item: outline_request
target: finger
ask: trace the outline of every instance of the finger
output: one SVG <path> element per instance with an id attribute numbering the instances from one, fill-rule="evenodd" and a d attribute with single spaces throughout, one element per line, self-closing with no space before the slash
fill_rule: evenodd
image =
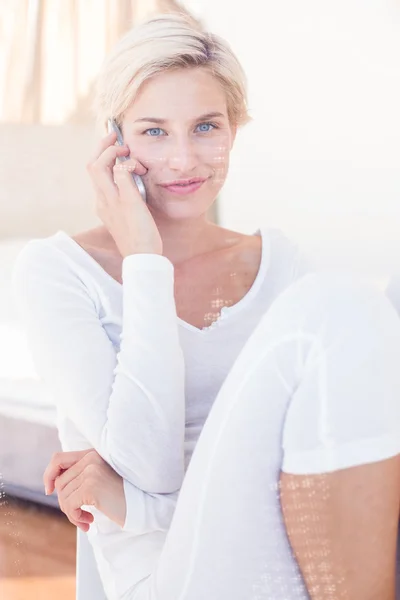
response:
<path id="1" fill-rule="evenodd" d="M 100 465 L 106 461 L 93 449 L 91 449 L 82 453 L 80 459 L 72 464 L 55 478 L 54 484 L 57 491 L 59 493 L 73 480 L 79 477 L 89 465 L 93 465 L 89 468 L 92 469 L 95 464 Z"/>
<path id="2" fill-rule="evenodd" d="M 52 458 L 44 473 L 43 478 L 46 494 L 51 494 L 54 490 L 54 484 L 56 477 L 75 464 L 93 449 L 88 449 L 83 451 L 61 452 L 55 453 Z"/>
<path id="3" fill-rule="evenodd" d="M 90 528 L 91 523 L 82 521 L 75 521 L 72 519 L 68 518 L 68 516 L 66 515 L 71 524 L 85 532 L 88 532 Z"/>
<path id="4" fill-rule="evenodd" d="M 82 515 L 81 520 L 77 521 L 71 518 L 65 513 L 64 513 L 70 522 L 75 526 L 81 529 L 86 532 L 90 529 L 90 525 L 94 522 L 94 518 L 92 514 L 90 513 L 84 513 L 84 511 L 82 511 Z M 85 515 L 89 515 L 86 518 Z"/>
<path id="5" fill-rule="evenodd" d="M 85 511 L 81 511 L 81 514 L 77 520 L 73 518 L 69 515 L 63 511 L 62 511 L 66 516 L 71 523 L 82 530 L 87 532 L 89 530 L 90 526 L 94 521 L 94 516 L 90 513 Z"/>
<path id="6" fill-rule="evenodd" d="M 93 165 L 93 169 L 96 173 L 97 170 L 102 171 L 109 169 L 110 170 L 117 164 L 121 164 L 132 165 L 135 172 L 140 175 L 145 175 L 148 170 L 145 166 L 136 159 L 130 156 L 130 150 L 127 145 L 121 146 L 110 146 L 103 152 Z"/>
<path id="7" fill-rule="evenodd" d="M 94 516 L 89 512 L 82 509 L 81 506 L 88 503 L 87 502 L 83 502 L 77 497 L 71 496 L 74 492 L 78 493 L 81 485 L 81 480 L 79 477 L 75 477 L 60 489 L 57 489 L 59 504 L 62 511 L 75 526 L 79 526 L 83 524 L 91 524 L 94 520 Z M 58 488 L 57 481 L 55 486 Z M 74 504 L 76 501 L 77 505 Z"/>
<path id="8" fill-rule="evenodd" d="M 129 156 L 129 150 L 127 146 L 111 146 L 106 149 L 94 162 L 87 165 L 87 169 L 90 177 L 95 188 L 100 195 L 98 202 L 101 198 L 101 202 L 106 204 L 116 202 L 118 198 L 118 189 L 115 184 L 112 172 L 112 168 L 116 163 L 116 159 L 119 157 Z"/>
<path id="9" fill-rule="evenodd" d="M 98 144 L 90 162 L 95 162 L 99 157 L 110 145 L 114 145 L 117 139 L 117 135 L 115 131 L 112 131 L 102 138 Z"/>
<path id="10" fill-rule="evenodd" d="M 91 524 L 94 520 L 94 515 L 91 513 L 82 509 L 80 509 L 80 511 L 79 522 L 83 523 L 87 523 Z"/>
<path id="11" fill-rule="evenodd" d="M 134 172 L 139 175 L 142 176 L 146 174 L 148 170 L 145 166 L 136 159 L 134 158 L 130 158 L 130 157 L 125 160 L 121 160 L 121 162 L 117 163 L 116 166 L 118 165 L 122 170 L 127 170 L 131 172 Z"/>
<path id="12" fill-rule="evenodd" d="M 47 466 L 43 476 L 43 481 L 47 495 L 52 494 L 55 488 L 54 485 L 55 479 L 72 466 L 94 449 L 88 449 L 83 451 L 61 452 L 55 453 Z"/>
<path id="13" fill-rule="evenodd" d="M 81 475 L 86 465 L 83 461 L 84 460 L 80 460 L 73 464 L 61 474 L 55 478 L 54 487 L 59 495 L 69 483 Z"/>
<path id="14" fill-rule="evenodd" d="M 56 464 L 55 462 L 51 461 L 48 466 L 47 466 L 43 476 L 43 482 L 45 490 L 45 495 L 50 495 L 54 492 L 55 488 L 55 482 L 56 478 L 64 472 L 64 470 L 60 464 Z"/>
<path id="15" fill-rule="evenodd" d="M 72 512 L 71 514 L 67 514 L 68 508 L 63 509 L 60 504 L 61 511 L 67 516 L 67 517 L 70 522 L 77 526 L 80 522 L 80 524 L 84 524 L 85 523 L 90 524 L 94 522 L 94 518 L 93 514 L 89 512 L 82 509 L 80 509 L 75 513 L 77 518 L 76 519 L 72 517 Z"/>
<path id="16" fill-rule="evenodd" d="M 65 488 L 58 495 L 60 507 L 71 522 L 79 523 L 84 522 L 89 522 L 91 514 L 80 507 L 84 505 L 88 506 L 94 505 L 94 501 L 90 496 L 90 491 L 89 493 L 81 477 L 77 477 L 69 482 Z"/>
<path id="17" fill-rule="evenodd" d="M 116 161 L 117 157 L 128 157 L 130 152 L 129 147 L 125 145 L 124 146 L 116 145 L 111 145 L 106 148 L 97 158 L 93 163 L 92 166 L 95 170 L 103 170 L 107 169 L 111 170 Z"/>
<path id="18" fill-rule="evenodd" d="M 113 173 L 114 181 L 119 193 L 120 200 L 129 199 L 132 193 L 136 193 L 138 198 L 141 198 L 138 188 L 132 176 L 132 173 L 135 172 L 135 165 L 130 166 L 130 165 L 125 166 L 125 164 L 116 164 L 113 169 Z"/>

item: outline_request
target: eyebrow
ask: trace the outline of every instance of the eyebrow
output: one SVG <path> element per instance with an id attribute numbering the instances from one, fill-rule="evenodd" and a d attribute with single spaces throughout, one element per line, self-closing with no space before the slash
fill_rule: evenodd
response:
<path id="1" fill-rule="evenodd" d="M 168 121 L 169 120 L 160 118 L 152 117 L 144 117 L 139 119 L 138 118 L 135 122 L 135 123 L 144 122 L 150 122 L 160 124 L 164 124 L 168 122 Z M 211 112 L 204 114 L 193 120 L 196 121 L 205 120 L 215 118 L 222 117 L 226 116 L 222 113 L 218 112 Z"/>

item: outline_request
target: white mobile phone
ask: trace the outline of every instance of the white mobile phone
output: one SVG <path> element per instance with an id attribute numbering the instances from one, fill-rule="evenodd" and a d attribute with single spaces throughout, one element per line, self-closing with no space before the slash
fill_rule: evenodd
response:
<path id="1" fill-rule="evenodd" d="M 121 131 L 114 119 L 108 119 L 108 132 L 114 131 L 117 135 L 117 145 L 124 145 L 124 143 Z M 132 173 L 133 179 L 141 195 L 145 203 L 146 201 L 146 190 L 142 179 L 137 173 Z M 121 156 L 117 158 L 121 161 L 128 160 L 130 157 Z"/>

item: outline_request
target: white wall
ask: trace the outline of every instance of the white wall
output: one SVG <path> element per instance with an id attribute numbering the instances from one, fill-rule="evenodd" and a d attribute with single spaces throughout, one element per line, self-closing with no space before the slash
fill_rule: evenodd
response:
<path id="1" fill-rule="evenodd" d="M 95 211 L 94 193 L 86 169 L 86 164 L 95 151 L 98 141 L 93 124 L 70 124 L 50 126 L 31 124 L 0 123 L 0 239 L 42 237 L 52 234 L 59 229 L 63 229 L 72 235 L 82 230 L 97 226 L 100 222 Z"/>
<path id="2" fill-rule="evenodd" d="M 250 0 L 234 3 L 229 0 L 186 0 L 183 4 L 203 19 L 208 27 L 228 39 L 244 66 L 249 79 L 250 107 L 254 122 L 241 132 L 233 152 L 231 170 L 221 198 L 220 221 L 226 226 L 248 233 L 254 231 L 260 222 L 280 227 L 315 255 L 317 259 L 333 266 L 346 266 L 373 277 L 382 278 L 400 265 L 400 5 L 396 0 L 336 0 L 332 2 L 317 0 Z"/>

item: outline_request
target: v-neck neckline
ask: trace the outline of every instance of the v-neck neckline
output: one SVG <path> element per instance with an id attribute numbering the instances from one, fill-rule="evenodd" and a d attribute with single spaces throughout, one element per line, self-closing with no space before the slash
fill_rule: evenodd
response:
<path id="1" fill-rule="evenodd" d="M 219 317 L 210 325 L 203 328 L 199 328 L 182 319 L 177 314 L 177 320 L 180 325 L 189 330 L 199 334 L 203 334 L 212 331 L 222 323 L 227 317 L 237 313 L 257 294 L 261 286 L 268 263 L 267 258 L 267 233 L 266 229 L 258 228 L 254 235 L 261 235 L 261 258 L 258 271 L 252 285 L 248 291 L 238 302 L 231 306 L 226 306 L 222 307 Z M 67 233 L 63 230 L 59 230 L 50 238 L 61 238 L 69 241 L 71 245 L 82 255 L 83 254 L 88 262 L 93 265 L 102 276 L 106 279 L 122 293 L 123 284 L 118 281 L 107 272 L 82 246 Z"/>

